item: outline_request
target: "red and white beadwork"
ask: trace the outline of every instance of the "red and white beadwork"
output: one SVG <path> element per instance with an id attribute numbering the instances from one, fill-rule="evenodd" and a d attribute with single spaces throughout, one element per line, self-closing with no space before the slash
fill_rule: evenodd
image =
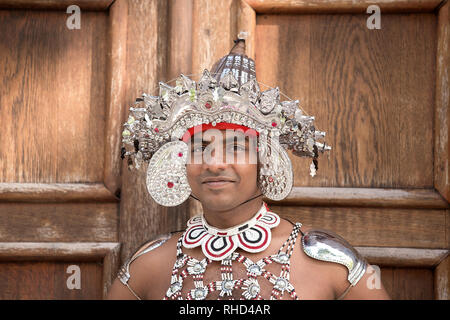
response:
<path id="1" fill-rule="evenodd" d="M 251 253 L 263 252 L 269 246 L 271 239 L 271 228 L 277 227 L 280 222 L 279 216 L 275 213 L 268 211 L 265 202 L 252 219 L 235 227 L 222 230 L 210 226 L 202 215 L 191 218 L 188 222 L 186 231 L 183 237 L 182 243 L 185 248 L 193 248 L 201 246 L 203 254 L 209 259 L 216 261 L 220 261 L 229 256 L 238 248 Z"/>
<path id="2" fill-rule="evenodd" d="M 163 300 L 200 300 L 216 298 L 220 300 L 227 299 L 243 299 L 256 300 L 267 299 L 270 293 L 270 300 L 275 300 L 287 298 L 286 294 L 292 299 L 299 299 L 293 285 L 290 280 L 290 260 L 302 224 L 296 223 L 289 237 L 275 254 L 254 261 L 238 252 L 234 252 L 223 259 L 219 262 L 215 262 L 208 258 L 199 260 L 182 252 L 184 235 L 179 238 L 177 244 L 177 257 L 172 270 L 171 283 Z M 206 276 L 209 267 L 220 262 L 220 280 Z M 272 264 L 277 264 L 282 267 L 279 273 L 269 267 Z M 240 266 L 245 267 L 246 273 L 236 272 Z M 236 265 L 237 269 L 233 270 L 233 261 Z M 215 277 L 218 272 L 214 271 Z"/>

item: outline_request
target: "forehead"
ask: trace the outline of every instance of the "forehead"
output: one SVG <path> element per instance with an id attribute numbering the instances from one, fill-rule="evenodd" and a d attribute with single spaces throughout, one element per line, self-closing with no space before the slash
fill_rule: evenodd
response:
<path id="1" fill-rule="evenodd" d="M 200 141 L 205 142 L 211 142 L 220 140 L 223 141 L 231 141 L 235 140 L 242 141 L 249 141 L 249 134 L 246 134 L 243 130 L 239 129 L 209 129 L 202 132 L 197 132 L 191 137 L 191 141 L 200 142 Z"/>

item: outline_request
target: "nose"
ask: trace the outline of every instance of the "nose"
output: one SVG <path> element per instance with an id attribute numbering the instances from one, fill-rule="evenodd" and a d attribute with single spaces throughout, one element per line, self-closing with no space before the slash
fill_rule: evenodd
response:
<path id="1" fill-rule="evenodd" d="M 226 168 L 227 164 L 224 158 L 225 156 L 223 151 L 219 148 L 214 148 L 209 152 L 205 152 L 204 155 L 203 163 L 204 167 L 209 169 L 211 171 L 218 171 Z"/>

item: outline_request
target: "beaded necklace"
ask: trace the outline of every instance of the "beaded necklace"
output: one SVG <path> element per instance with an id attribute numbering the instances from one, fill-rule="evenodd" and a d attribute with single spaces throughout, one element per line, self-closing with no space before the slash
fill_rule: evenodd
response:
<path id="1" fill-rule="evenodd" d="M 186 248 L 194 248 L 200 246 L 205 257 L 215 261 L 220 261 L 233 253 L 238 248 L 251 253 L 263 252 L 269 245 L 271 241 L 271 229 L 279 225 L 280 221 L 279 216 L 275 213 L 268 211 L 267 205 L 264 202 L 260 209 L 250 220 L 239 225 L 228 229 L 218 229 L 209 225 L 202 214 L 189 220 L 187 224 L 187 229 L 182 238 L 182 245 Z"/>
<path id="2" fill-rule="evenodd" d="M 220 280 L 212 281 L 206 284 L 204 282 L 204 276 L 208 266 L 212 264 L 215 260 L 207 257 L 201 260 L 196 259 L 184 253 L 182 249 L 186 235 L 189 231 L 189 228 L 182 234 L 177 243 L 177 257 L 172 270 L 171 283 L 163 300 L 180 300 L 184 299 L 191 300 L 202 300 L 207 298 L 209 294 L 219 291 L 217 299 L 232 299 L 233 292 L 240 290 L 240 299 L 257 300 L 263 299 L 261 289 L 260 281 L 268 280 L 272 287 L 269 299 L 274 300 L 282 298 L 286 291 L 292 299 L 298 299 L 295 289 L 290 282 L 290 260 L 298 235 L 300 231 L 301 223 L 296 223 L 289 237 L 283 244 L 276 254 L 261 259 L 255 262 L 248 258 L 237 252 L 228 253 L 228 255 L 220 260 Z M 247 278 L 233 279 L 233 261 L 245 266 Z M 281 271 L 278 275 L 266 269 L 265 267 L 273 263 L 281 264 Z M 183 284 L 192 276 L 194 287 L 186 292 L 186 290 L 183 298 Z"/>

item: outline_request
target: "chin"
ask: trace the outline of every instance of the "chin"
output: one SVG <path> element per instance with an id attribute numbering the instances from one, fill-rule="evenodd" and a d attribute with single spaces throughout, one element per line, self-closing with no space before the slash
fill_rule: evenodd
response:
<path id="1" fill-rule="evenodd" d="M 202 206 L 206 207 L 215 211 L 225 211 L 233 208 L 237 206 L 240 202 L 236 202 L 236 198 L 231 197 L 227 196 L 225 198 L 222 194 L 217 196 L 211 196 L 202 201 Z"/>

